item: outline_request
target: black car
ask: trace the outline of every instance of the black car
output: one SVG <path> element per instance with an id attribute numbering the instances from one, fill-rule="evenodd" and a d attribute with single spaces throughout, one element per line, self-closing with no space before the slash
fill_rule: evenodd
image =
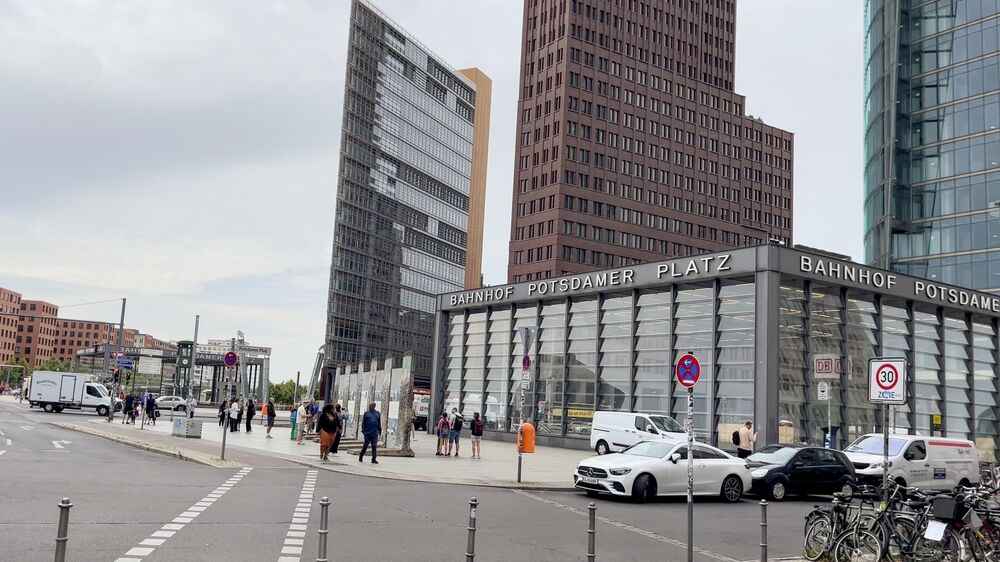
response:
<path id="1" fill-rule="evenodd" d="M 841 451 L 817 447 L 798 445 L 773 444 L 765 447 L 748 457 L 752 480 L 751 493 L 763 495 L 778 501 L 783 500 L 789 493 L 801 495 L 814 494 L 828 494 L 841 491 L 856 483 L 856 476 L 854 466 Z"/>

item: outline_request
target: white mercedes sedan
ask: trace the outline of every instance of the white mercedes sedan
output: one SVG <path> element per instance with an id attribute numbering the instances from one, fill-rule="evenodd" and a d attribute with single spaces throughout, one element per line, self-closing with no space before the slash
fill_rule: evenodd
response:
<path id="1" fill-rule="evenodd" d="M 591 457 L 580 461 L 573 476 L 575 487 L 586 491 L 588 495 L 607 494 L 631 497 L 642 503 L 657 496 L 682 496 L 687 494 L 687 442 L 663 441 L 639 442 L 621 452 Z M 728 502 L 736 502 L 751 485 L 752 479 L 746 461 L 732 456 L 721 450 L 702 443 L 695 443 L 693 447 L 694 481 L 693 494 L 704 496 L 718 496 Z"/>

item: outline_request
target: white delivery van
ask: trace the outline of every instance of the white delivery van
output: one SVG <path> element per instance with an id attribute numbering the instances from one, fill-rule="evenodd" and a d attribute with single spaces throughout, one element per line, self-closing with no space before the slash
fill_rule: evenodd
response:
<path id="1" fill-rule="evenodd" d="M 950 490 L 957 486 L 976 484 L 980 479 L 979 463 L 975 443 L 967 440 L 909 435 L 889 435 L 889 478 L 903 485 L 925 489 Z M 883 468 L 883 434 L 868 434 L 859 438 L 843 450 L 854 465 L 858 480 L 864 482 L 881 483 Z"/>
<path id="2" fill-rule="evenodd" d="M 681 425 L 674 419 L 665 415 L 640 413 L 598 411 L 594 414 L 590 437 L 590 445 L 599 455 L 622 450 L 641 441 L 665 440 L 672 441 L 686 440 L 686 433 Z"/>
<path id="3" fill-rule="evenodd" d="M 38 406 L 47 412 L 60 412 L 64 409 L 94 409 L 98 415 L 107 416 L 111 403 L 111 398 L 106 388 L 101 384 L 96 382 L 93 375 L 78 373 L 35 371 L 32 375 L 30 388 L 28 396 L 31 406 Z"/>

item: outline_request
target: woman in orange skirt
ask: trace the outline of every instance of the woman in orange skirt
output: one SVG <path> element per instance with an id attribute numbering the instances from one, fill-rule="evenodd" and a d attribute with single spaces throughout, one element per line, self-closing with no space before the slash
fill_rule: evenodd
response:
<path id="1" fill-rule="evenodd" d="M 328 404 L 323 407 L 317 422 L 317 427 L 319 434 L 320 441 L 321 461 L 328 461 L 328 455 L 331 449 L 337 434 L 341 430 L 339 417 L 335 415 L 332 404 Z"/>

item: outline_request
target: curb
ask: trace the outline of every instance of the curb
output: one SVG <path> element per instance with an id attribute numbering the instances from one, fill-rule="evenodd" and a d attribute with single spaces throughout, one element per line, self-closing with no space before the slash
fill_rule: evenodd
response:
<path id="1" fill-rule="evenodd" d="M 231 461 L 224 461 L 204 454 L 187 452 L 157 444 L 129 438 L 118 434 L 105 432 L 96 429 L 65 422 L 50 422 L 51 425 L 120 443 L 139 449 L 178 459 L 216 468 L 231 468 L 244 466 L 244 464 Z"/>
<path id="2" fill-rule="evenodd" d="M 345 464 L 328 464 L 299 458 L 276 455 L 277 458 L 300 465 L 350 475 L 391 480 L 435 484 L 448 484 L 490 488 L 535 491 L 573 491 L 577 489 L 573 486 L 559 486 L 539 484 L 508 482 L 500 480 L 495 482 L 474 479 L 434 478 L 423 477 L 418 478 L 392 473 L 374 473 L 360 471 Z"/>

